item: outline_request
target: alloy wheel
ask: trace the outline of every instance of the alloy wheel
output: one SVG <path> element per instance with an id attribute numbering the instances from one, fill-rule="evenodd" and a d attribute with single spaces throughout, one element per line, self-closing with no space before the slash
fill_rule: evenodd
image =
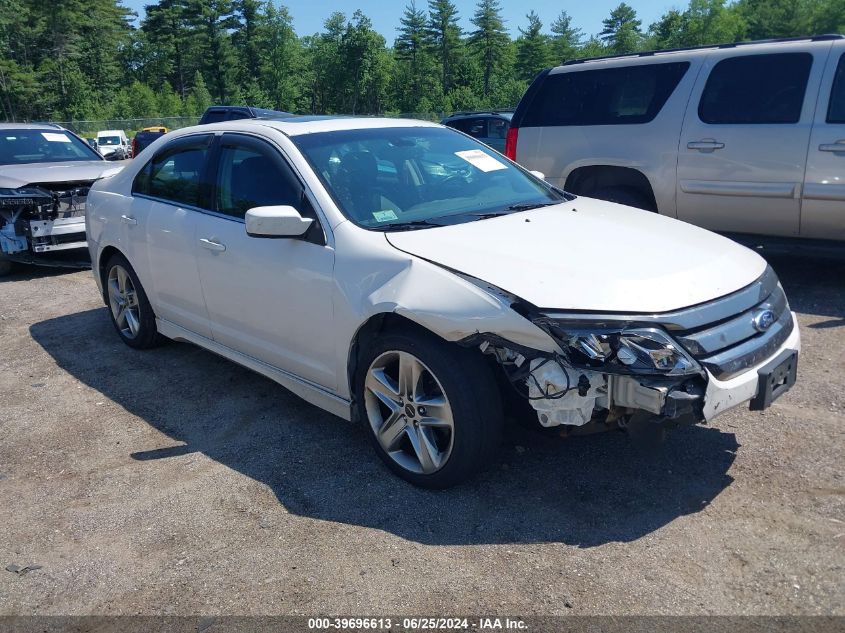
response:
<path id="1" fill-rule="evenodd" d="M 121 265 L 115 265 L 110 269 L 107 282 L 107 288 L 110 308 L 116 325 L 123 336 L 129 339 L 136 339 L 140 329 L 140 309 L 136 291 L 128 272 Z"/>
<path id="2" fill-rule="evenodd" d="M 379 445 L 392 460 L 410 472 L 427 475 L 436 472 L 446 464 L 452 451 L 454 440 L 454 423 L 451 405 L 438 379 L 429 368 L 411 353 L 400 351 L 388 351 L 376 358 L 369 367 L 364 385 L 364 400 L 368 419 Z"/>

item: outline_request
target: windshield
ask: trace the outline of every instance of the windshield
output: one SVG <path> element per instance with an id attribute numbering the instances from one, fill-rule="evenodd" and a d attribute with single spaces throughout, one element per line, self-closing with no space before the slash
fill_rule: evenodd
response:
<path id="1" fill-rule="evenodd" d="M 487 216 L 513 212 L 559 202 L 565 199 L 564 195 L 521 169 L 490 148 L 447 128 L 405 127 L 340 131 L 299 135 L 291 137 L 314 168 L 346 217 L 362 227 L 385 230 L 472 221 Z"/>
<path id="2" fill-rule="evenodd" d="M 66 131 L 59 129 L 2 129 L 0 133 L 0 165 L 8 165 L 48 162 L 87 161 L 103 159 L 89 145 Z"/>
<path id="3" fill-rule="evenodd" d="M 117 136 L 100 136 L 97 140 L 99 145 L 120 145 L 120 138 Z"/>

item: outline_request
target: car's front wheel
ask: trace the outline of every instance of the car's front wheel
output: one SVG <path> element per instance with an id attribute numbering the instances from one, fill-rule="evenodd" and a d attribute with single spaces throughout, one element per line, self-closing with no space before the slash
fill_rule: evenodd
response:
<path id="1" fill-rule="evenodd" d="M 432 335 L 417 332 L 383 334 L 365 353 L 357 381 L 357 398 L 360 416 L 366 420 L 371 440 L 378 454 L 392 471 L 413 484 L 429 488 L 446 488 L 461 482 L 488 465 L 494 458 L 502 434 L 502 411 L 501 400 L 491 370 L 476 353 L 452 345 Z"/>
<path id="2" fill-rule="evenodd" d="M 104 281 L 110 316 L 113 324 L 121 339 L 129 346 L 139 349 L 145 349 L 157 346 L 165 340 L 157 331 L 154 313 L 144 290 L 134 270 L 123 255 L 115 254 L 107 262 L 104 275 Z"/>

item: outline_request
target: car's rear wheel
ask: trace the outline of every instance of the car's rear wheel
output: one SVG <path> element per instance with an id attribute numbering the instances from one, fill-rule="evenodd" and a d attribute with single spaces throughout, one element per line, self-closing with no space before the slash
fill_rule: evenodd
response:
<path id="1" fill-rule="evenodd" d="M 365 353 L 357 383 L 357 398 L 361 418 L 366 420 L 371 440 L 378 454 L 392 471 L 413 484 L 430 488 L 446 488 L 459 483 L 491 463 L 501 438 L 502 426 L 502 405 L 492 373 L 482 359 L 470 351 L 455 347 L 434 336 L 416 332 L 385 334 Z"/>
<path id="2" fill-rule="evenodd" d="M 135 272 L 124 256 L 115 253 L 109 260 L 106 266 L 104 276 L 105 291 L 112 323 L 122 340 L 129 346 L 139 349 L 145 349 L 157 346 L 166 339 L 159 334 L 156 327 L 155 316 L 146 294 Z"/>

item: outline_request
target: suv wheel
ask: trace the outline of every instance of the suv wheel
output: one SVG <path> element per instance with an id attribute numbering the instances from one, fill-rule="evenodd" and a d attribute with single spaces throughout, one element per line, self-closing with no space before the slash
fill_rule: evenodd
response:
<path id="1" fill-rule="evenodd" d="M 391 333 L 383 336 L 365 353 L 358 376 L 356 394 L 360 418 L 367 421 L 370 439 L 380 457 L 394 473 L 416 485 L 428 488 L 445 488 L 458 484 L 489 464 L 495 455 L 502 433 L 502 405 L 492 373 L 482 359 L 470 351 L 454 347 L 432 335 L 412 333 Z"/>
<path id="2" fill-rule="evenodd" d="M 124 256 L 115 253 L 108 261 L 104 275 L 104 282 L 111 320 L 121 339 L 129 346 L 138 349 L 147 349 L 161 344 L 166 339 L 157 332 L 154 314 L 148 299 L 135 272 Z"/>

